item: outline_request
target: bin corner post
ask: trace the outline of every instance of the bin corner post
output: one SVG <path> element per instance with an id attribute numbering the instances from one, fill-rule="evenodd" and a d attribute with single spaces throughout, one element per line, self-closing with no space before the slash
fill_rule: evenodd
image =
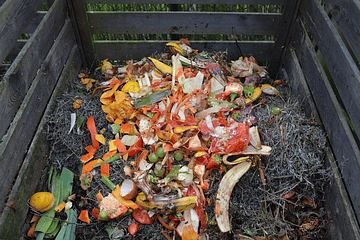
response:
<path id="1" fill-rule="evenodd" d="M 90 70 L 94 68 L 96 59 L 95 58 L 92 40 L 86 14 L 85 4 L 84 0 L 67 0 L 67 3 L 70 17 L 72 20 L 74 30 L 77 43 L 78 43 L 80 52 L 82 56 L 83 66 L 84 67 Z"/>
<path id="2" fill-rule="evenodd" d="M 275 44 L 273 49 L 269 66 L 268 70 L 270 77 L 275 78 L 280 65 L 281 60 L 283 56 L 283 53 L 289 42 L 292 26 L 297 14 L 300 4 L 301 0 L 297 0 L 293 1 L 285 1 L 284 9 L 283 10 L 282 17 L 278 26 L 276 35 Z"/>

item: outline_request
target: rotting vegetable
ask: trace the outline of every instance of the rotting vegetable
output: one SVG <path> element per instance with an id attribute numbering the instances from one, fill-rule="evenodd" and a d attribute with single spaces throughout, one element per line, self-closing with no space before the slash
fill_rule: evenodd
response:
<path id="1" fill-rule="evenodd" d="M 130 61 L 117 74 L 107 60 L 103 61 L 102 71 L 106 76 L 106 83 L 98 89 L 103 89 L 100 99 L 113 139 L 109 139 L 108 135 L 97 133 L 94 117 L 89 117 L 87 123 L 92 143 L 86 149 L 87 153 L 79 159 L 84 163 L 82 173 L 85 177 L 81 180 L 82 186 L 91 187 L 90 172 L 101 174 L 101 182 L 107 186 L 110 193 L 105 197 L 99 192 L 97 196 L 99 208 L 92 209 L 92 215 L 103 222 L 125 215 L 129 208 L 133 209 L 132 215 L 134 219 L 144 224 L 151 224 L 155 219 L 149 216 L 153 211 L 159 216 L 172 216 L 181 213 L 193 216 L 202 227 L 187 226 L 180 217 L 181 235 L 190 236 L 199 236 L 199 229 L 206 229 L 206 218 L 203 209 L 210 200 L 206 199 L 206 192 L 210 186 L 207 175 L 216 168 L 221 174 L 226 173 L 219 188 L 215 211 L 220 231 L 228 231 L 230 227 L 226 221 L 226 213 L 231 193 L 226 196 L 222 193 L 224 186 L 232 188 L 238 180 L 250 167 L 254 155 L 269 155 L 272 147 L 261 145 L 258 130 L 254 125 L 254 119 L 248 116 L 232 117 L 238 112 L 246 111 L 260 96 L 264 88 L 274 96 L 274 90 L 268 86 L 262 88 L 259 83 L 244 87 L 243 77 L 250 77 L 256 73 L 255 79 L 266 74 L 265 70 L 258 66 L 252 58 L 236 61 L 233 66 L 239 64 L 247 70 L 236 73 L 239 69 L 233 68 L 234 76 L 230 75 L 229 67 L 214 61 L 207 53 L 191 59 L 192 48 L 184 47 L 190 44 L 177 42 L 167 44 L 173 55 L 171 60 L 156 59 L 150 57 L 137 63 Z M 127 164 L 126 175 L 134 178 L 125 180 L 120 188 L 117 181 L 112 182 L 109 169 L 118 161 Z M 228 156 L 239 155 L 239 159 L 229 162 Z M 81 220 L 87 222 L 86 213 L 82 211 Z M 133 225 L 128 230 L 135 234 L 137 226 Z M 136 198 L 136 203 L 130 200 Z M 99 159 L 93 161 L 94 156 Z"/>

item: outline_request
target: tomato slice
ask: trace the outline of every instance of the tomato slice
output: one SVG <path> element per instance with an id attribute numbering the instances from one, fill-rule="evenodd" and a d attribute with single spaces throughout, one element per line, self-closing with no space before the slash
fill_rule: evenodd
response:
<path id="1" fill-rule="evenodd" d="M 135 220 L 142 224 L 152 224 L 154 222 L 154 218 L 151 218 L 148 214 L 146 210 L 138 208 L 133 210 L 132 215 Z"/>
<path id="2" fill-rule="evenodd" d="M 139 229 L 139 224 L 137 223 L 131 223 L 128 227 L 128 232 L 132 235 L 134 235 Z"/>

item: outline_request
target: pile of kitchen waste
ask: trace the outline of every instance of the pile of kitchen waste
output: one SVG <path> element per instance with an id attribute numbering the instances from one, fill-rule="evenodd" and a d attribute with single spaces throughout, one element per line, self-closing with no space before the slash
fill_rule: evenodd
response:
<path id="1" fill-rule="evenodd" d="M 28 233 L 28 237 L 58 237 L 71 236 L 75 239 L 321 239 L 325 236 L 327 219 L 323 200 L 325 188 L 329 183 L 330 171 L 323 166 L 327 139 L 315 119 L 305 117 L 299 104 L 291 94 L 288 79 L 271 80 L 253 56 L 227 61 L 225 52 L 198 52 L 185 40 L 167 43 L 166 52 L 147 57 L 138 62 L 128 61 L 125 66 L 115 67 L 105 59 L 95 72 L 82 72 L 70 85 L 66 93 L 59 99 L 53 112 L 47 119 L 47 138 L 51 147 L 48 164 L 44 170 L 43 178 L 38 188 L 39 192 L 52 193 L 54 200 L 47 211 L 39 211 L 30 204 L 36 215 L 42 215 L 39 221 L 32 219 L 32 232 Z M 43 225 L 37 226 L 43 218 L 50 215 L 48 221 L 56 222 L 58 230 L 44 230 Z M 68 187 L 67 191 L 59 193 L 56 186 L 60 182 Z"/>

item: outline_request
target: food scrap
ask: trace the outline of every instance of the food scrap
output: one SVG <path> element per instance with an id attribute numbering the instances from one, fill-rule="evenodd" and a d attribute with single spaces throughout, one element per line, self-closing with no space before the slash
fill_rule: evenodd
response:
<path id="1" fill-rule="evenodd" d="M 86 91 L 99 102 L 100 108 L 91 111 L 101 111 L 103 118 L 88 113 L 82 122 L 88 123 L 83 128 L 83 146 L 77 146 L 78 163 L 81 168 L 74 197 L 63 202 L 74 202 L 75 206 L 57 208 L 56 215 L 65 212 L 68 219 L 73 216 L 75 207 L 79 210 L 78 217 L 82 225 L 98 223 L 107 224 L 109 236 L 129 234 L 136 236 L 147 226 L 156 222 L 161 225 L 161 232 L 165 238 L 198 239 L 208 236 L 207 229 L 216 225 L 222 233 L 233 231 L 229 211 L 230 202 L 233 190 L 238 181 L 252 168 L 259 174 L 265 190 L 267 182 L 260 158 L 273 154 L 273 147 L 262 144 L 263 134 L 257 124 L 259 120 L 254 114 L 254 110 L 265 105 L 266 97 L 273 98 L 279 97 L 279 91 L 269 83 L 266 69 L 260 66 L 253 56 L 243 57 L 231 62 L 224 61 L 224 53 L 207 53 L 192 49 L 190 44 L 185 38 L 180 41 L 165 44 L 169 52 L 145 58 L 137 62 L 127 60 L 126 65 L 116 69 L 106 58 L 98 68 L 100 77 L 96 80 L 80 74 L 80 84 L 86 85 Z M 277 122 L 286 112 L 274 105 L 268 112 Z M 77 100 L 74 104 L 75 111 L 83 111 L 87 103 L 85 97 L 81 102 Z M 308 225 L 316 220 L 308 218 L 300 227 L 303 232 L 313 230 Z M 129 219 L 127 227 L 120 230 L 115 224 L 125 218 Z M 48 200 L 40 210 L 46 211 L 53 207 Z M 222 180 L 215 184 L 218 189 L 214 190 L 214 179 L 215 175 Z M 284 194 L 283 200 L 291 201 L 292 197 Z M 217 192 L 213 198 L 209 197 L 209 191 Z M 96 204 L 83 200 L 86 198 L 92 199 Z M 36 232 L 28 235 L 36 236 Z M 309 208 L 316 206 L 309 204 Z"/>

